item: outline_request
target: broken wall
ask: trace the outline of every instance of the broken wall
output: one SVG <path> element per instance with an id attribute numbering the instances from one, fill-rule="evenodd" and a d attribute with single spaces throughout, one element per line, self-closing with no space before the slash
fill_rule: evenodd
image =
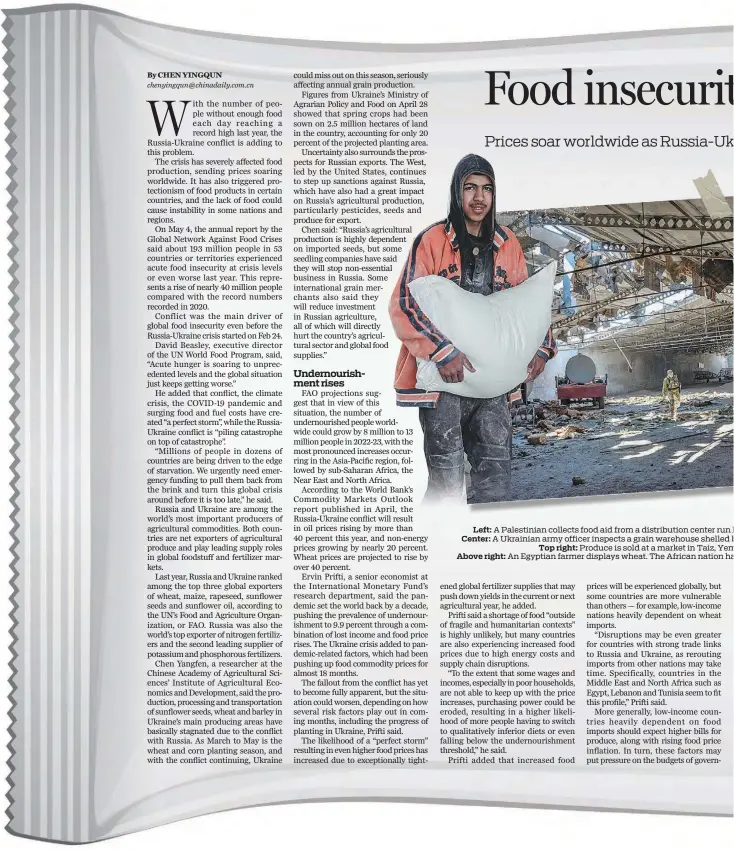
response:
<path id="1" fill-rule="evenodd" d="M 732 355 L 690 354 L 667 353 L 651 351 L 626 352 L 633 368 L 631 373 L 623 355 L 618 351 L 600 350 L 591 346 L 582 350 L 583 354 L 592 358 L 597 366 L 597 375 L 607 374 L 609 395 L 616 395 L 645 390 L 659 390 L 667 369 L 674 369 L 684 387 L 692 386 L 694 372 L 701 368 L 717 373 L 723 368 L 732 368 Z M 566 362 L 578 352 L 573 349 L 559 351 L 558 355 L 548 363 L 544 372 L 534 384 L 531 394 L 533 398 L 548 400 L 556 397 L 555 376 L 564 377 Z M 718 386 L 718 382 L 714 381 L 709 384 L 696 384 L 702 388 Z"/>
<path id="2" fill-rule="evenodd" d="M 710 355 L 688 354 L 668 358 L 671 364 L 666 368 L 671 368 L 678 374 L 683 386 L 693 386 L 693 376 L 696 370 L 703 369 L 710 371 L 716 374 L 723 368 L 732 368 L 732 357 L 724 355 Z M 718 381 L 713 381 L 708 385 L 712 387 L 718 385 Z M 707 383 L 703 382 L 700 386 L 705 388 Z"/>

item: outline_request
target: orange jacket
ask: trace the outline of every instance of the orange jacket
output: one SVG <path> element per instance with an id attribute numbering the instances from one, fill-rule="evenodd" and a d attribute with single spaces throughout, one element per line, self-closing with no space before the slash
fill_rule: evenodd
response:
<path id="1" fill-rule="evenodd" d="M 410 291 L 410 281 L 429 275 L 438 275 L 449 278 L 459 284 L 461 280 L 461 262 L 458 240 L 449 219 L 432 225 L 417 236 L 390 300 L 389 315 L 396 334 L 402 343 L 397 362 L 394 384 L 398 406 L 436 407 L 439 392 L 424 392 L 416 387 L 417 358 L 430 359 L 438 365 L 444 365 L 460 353 L 421 310 Z M 526 263 L 518 239 L 509 229 L 496 225 L 494 237 L 494 290 L 497 291 L 520 284 L 528 278 Z M 551 328 L 537 353 L 546 361 L 555 355 L 558 349 Z"/>

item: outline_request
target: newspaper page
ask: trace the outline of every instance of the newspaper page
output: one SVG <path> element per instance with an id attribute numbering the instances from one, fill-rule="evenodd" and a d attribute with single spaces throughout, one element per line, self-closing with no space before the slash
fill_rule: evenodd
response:
<path id="1" fill-rule="evenodd" d="M 280 801 L 341 798 L 454 800 L 731 815 L 732 293 L 731 29 L 717 28 L 545 41 L 418 47 L 280 41 L 198 33 L 78 6 L 9 15 L 16 318 L 17 598 L 12 831 L 55 840 L 90 841 L 217 809 Z"/>

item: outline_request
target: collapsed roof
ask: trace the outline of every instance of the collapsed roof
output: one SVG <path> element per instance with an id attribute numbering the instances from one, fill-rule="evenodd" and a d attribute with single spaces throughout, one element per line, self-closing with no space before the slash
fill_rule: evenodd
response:
<path id="1" fill-rule="evenodd" d="M 732 283 L 732 198 L 718 197 L 715 207 L 702 199 L 514 212 L 498 216 L 499 223 L 510 227 L 519 238 L 531 266 L 541 266 L 551 259 L 559 262 L 552 322 L 560 342 L 575 349 L 592 345 L 607 349 L 620 347 L 626 351 L 654 350 L 664 352 L 729 354 L 732 350 L 732 318 L 734 297 Z"/>

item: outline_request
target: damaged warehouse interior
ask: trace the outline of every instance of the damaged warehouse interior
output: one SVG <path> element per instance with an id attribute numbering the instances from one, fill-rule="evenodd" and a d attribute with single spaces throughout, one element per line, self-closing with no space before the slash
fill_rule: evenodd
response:
<path id="1" fill-rule="evenodd" d="M 531 273 L 551 261 L 557 263 L 552 325 L 560 348 L 536 382 L 526 387 L 523 402 L 513 409 L 513 500 L 732 486 L 732 321 L 734 292 L 732 282 L 732 199 L 724 197 L 711 175 L 699 187 L 699 199 L 515 212 L 498 218 L 520 238 Z M 680 386 L 679 408 L 673 413 L 669 394 L 663 399 L 663 384 L 669 369 Z"/>

